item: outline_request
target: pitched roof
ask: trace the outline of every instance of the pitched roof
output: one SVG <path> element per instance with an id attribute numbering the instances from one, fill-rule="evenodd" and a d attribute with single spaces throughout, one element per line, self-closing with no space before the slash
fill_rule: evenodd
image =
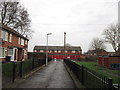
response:
<path id="1" fill-rule="evenodd" d="M 48 50 L 64 50 L 64 46 L 48 46 Z M 81 52 L 81 47 L 79 46 L 66 46 L 66 50 L 80 50 Z M 34 50 L 46 50 L 46 46 L 36 46 L 35 45 Z"/>
<path id="2" fill-rule="evenodd" d="M 1 28 L 4 30 L 5 30 L 14 34 L 18 36 L 27 40 L 29 39 L 25 37 L 16 31 L 5 25 L 1 24 L 0 27 Z"/>

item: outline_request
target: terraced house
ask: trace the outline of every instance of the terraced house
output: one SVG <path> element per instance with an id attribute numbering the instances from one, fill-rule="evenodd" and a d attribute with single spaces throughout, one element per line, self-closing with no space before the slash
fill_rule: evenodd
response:
<path id="1" fill-rule="evenodd" d="M 1 25 L 0 28 L 0 40 L 1 44 L 0 49 L 0 61 L 4 61 L 8 59 L 5 57 L 10 57 L 10 61 L 17 61 L 26 60 L 27 58 L 28 45 L 28 41 L 30 41 L 25 37 L 14 30 L 10 28 L 5 25 Z"/>
<path id="2" fill-rule="evenodd" d="M 66 46 L 64 49 L 64 46 L 48 46 L 48 57 L 54 59 L 62 59 L 66 58 L 67 60 L 67 58 L 74 59 L 79 59 L 81 57 L 82 51 L 81 47 L 79 46 Z M 35 46 L 33 52 L 35 52 L 44 53 L 45 55 L 46 51 L 46 46 Z"/>

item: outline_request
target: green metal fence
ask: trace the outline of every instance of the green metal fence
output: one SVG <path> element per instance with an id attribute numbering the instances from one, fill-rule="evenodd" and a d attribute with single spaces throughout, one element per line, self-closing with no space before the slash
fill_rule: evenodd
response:
<path id="1" fill-rule="evenodd" d="M 66 60 L 66 58 L 64 61 L 68 66 L 70 69 L 75 75 L 82 84 L 87 88 L 93 88 L 103 90 L 103 89 L 106 90 L 118 90 L 119 86 L 119 83 L 118 86 L 116 89 L 114 86 L 111 78 L 109 78 L 97 73 L 96 72 L 91 70 L 87 68 L 82 65 L 81 66 L 70 60 Z"/>
<path id="2" fill-rule="evenodd" d="M 22 78 L 22 76 L 23 76 L 31 71 L 36 68 L 45 64 L 45 60 L 43 59 L 44 60 L 37 59 L 33 59 L 31 60 L 24 61 L 12 62 L 6 62 L 2 63 L 2 86 L 3 88 L 7 85 L 11 83 L 14 83 L 16 79 Z M 49 59 L 48 62 L 52 60 L 50 59 Z"/>

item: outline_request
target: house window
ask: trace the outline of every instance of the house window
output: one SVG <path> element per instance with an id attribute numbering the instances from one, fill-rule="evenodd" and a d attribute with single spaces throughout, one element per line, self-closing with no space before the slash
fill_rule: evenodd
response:
<path id="1" fill-rule="evenodd" d="M 20 44 L 20 36 L 18 39 L 18 44 Z"/>
<path id="2" fill-rule="evenodd" d="M 75 53 L 75 51 L 72 51 L 72 53 Z"/>
<path id="3" fill-rule="evenodd" d="M 21 45 L 24 45 L 24 40 L 25 39 L 21 38 Z"/>
<path id="4" fill-rule="evenodd" d="M 52 51 L 53 50 L 48 51 L 51 53 Z"/>
<path id="5" fill-rule="evenodd" d="M 66 54 L 68 51 L 65 51 Z"/>
<path id="6" fill-rule="evenodd" d="M 7 49 L 5 48 L 0 47 L 0 57 L 2 57 L 2 58 L 6 56 L 7 54 Z"/>
<path id="7" fill-rule="evenodd" d="M 57 53 L 57 50 L 55 50 L 55 53 Z"/>
<path id="8" fill-rule="evenodd" d="M 34 50 L 34 52 L 37 52 L 37 50 Z"/>
<path id="9" fill-rule="evenodd" d="M 81 53 L 81 51 L 78 52 Z"/>
<path id="10" fill-rule="evenodd" d="M 1 32 L 1 37 L 4 41 L 8 41 L 8 32 L 4 31 Z"/>
<path id="11" fill-rule="evenodd" d="M 8 55 L 13 55 L 13 50 L 14 49 L 10 48 L 8 50 Z"/>
<path id="12" fill-rule="evenodd" d="M 40 52 L 45 52 L 42 50 L 40 50 Z"/>
<path id="13" fill-rule="evenodd" d="M 12 42 L 12 34 L 10 34 L 9 41 L 10 42 Z"/>
<path id="14" fill-rule="evenodd" d="M 5 35 L 5 41 L 8 41 L 8 32 L 5 32 L 6 37 Z"/>
<path id="15" fill-rule="evenodd" d="M 58 52 L 61 53 L 60 49 Z"/>
<path id="16" fill-rule="evenodd" d="M 27 40 L 25 40 L 25 44 L 27 45 Z"/>

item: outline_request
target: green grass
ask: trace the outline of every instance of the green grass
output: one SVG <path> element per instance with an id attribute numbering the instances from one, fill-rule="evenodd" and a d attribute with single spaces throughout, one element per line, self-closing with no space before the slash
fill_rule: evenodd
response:
<path id="1" fill-rule="evenodd" d="M 80 65 L 84 65 L 83 66 L 88 68 L 98 73 L 98 74 L 102 74 L 104 76 L 109 77 L 113 79 L 113 83 L 120 83 L 120 77 L 118 77 L 118 72 L 120 75 L 120 69 L 119 71 L 117 70 L 112 70 L 102 67 L 98 66 L 97 62 L 83 62 L 77 61 L 76 63 Z"/>

